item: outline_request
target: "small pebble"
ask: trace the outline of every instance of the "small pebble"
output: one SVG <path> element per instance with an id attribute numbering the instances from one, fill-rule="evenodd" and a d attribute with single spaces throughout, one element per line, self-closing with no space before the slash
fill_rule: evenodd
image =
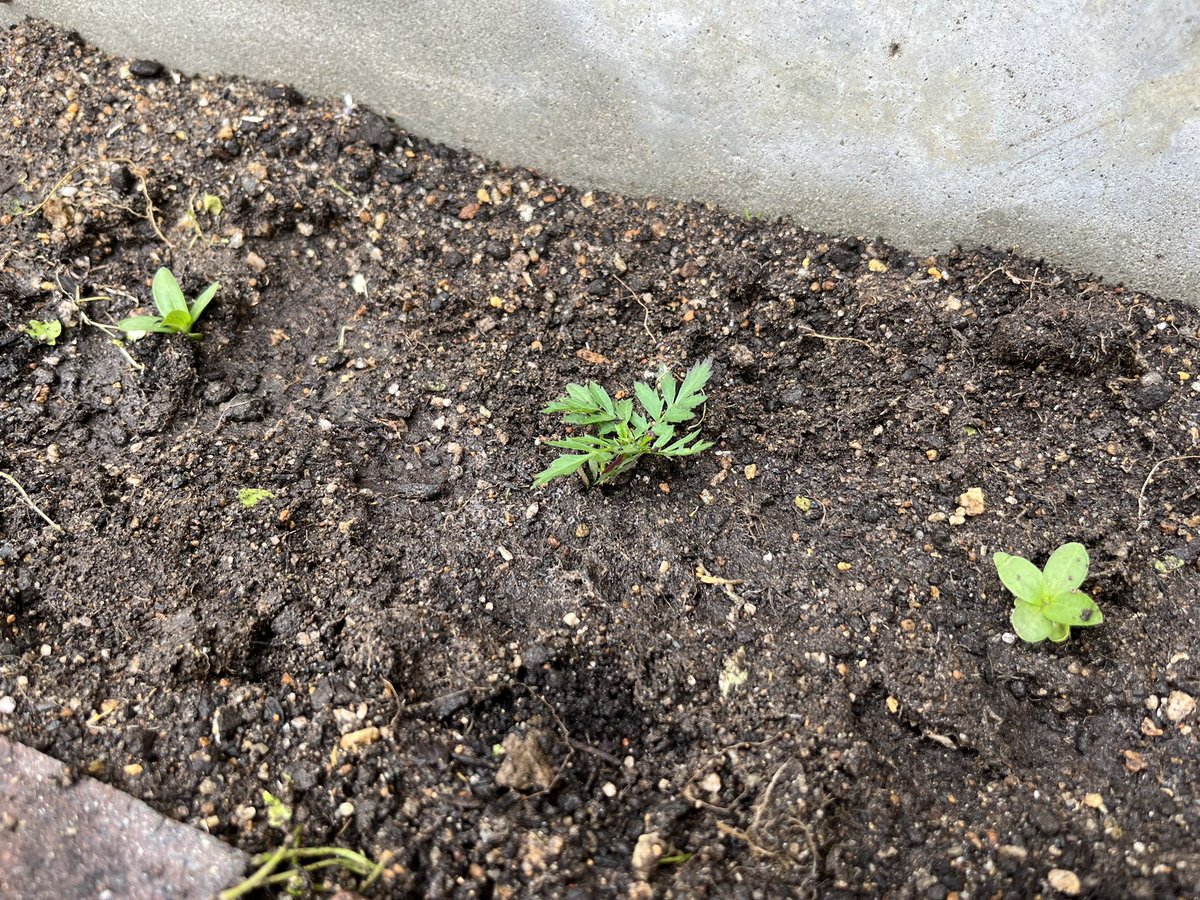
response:
<path id="1" fill-rule="evenodd" d="M 1177 723 L 1189 717 L 1196 711 L 1197 703 L 1196 699 L 1185 692 L 1176 690 L 1170 693 L 1164 711 L 1166 718 L 1173 723 Z"/>
<path id="2" fill-rule="evenodd" d="M 140 78 L 155 78 L 161 75 L 163 71 L 163 65 L 155 60 L 140 59 L 132 62 L 129 66 L 130 73 Z"/>
<path id="3" fill-rule="evenodd" d="M 1068 896 L 1076 896 L 1080 894 L 1082 887 L 1079 877 L 1071 870 L 1055 868 L 1050 870 L 1047 876 L 1047 880 L 1052 888 Z"/>

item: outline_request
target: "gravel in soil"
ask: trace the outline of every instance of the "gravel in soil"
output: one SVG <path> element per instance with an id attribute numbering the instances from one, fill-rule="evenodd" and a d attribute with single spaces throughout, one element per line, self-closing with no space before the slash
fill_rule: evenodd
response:
<path id="1" fill-rule="evenodd" d="M 921 259 L 871 237 L 834 236 L 688 204 L 586 192 L 421 140 L 364 111 L 301 98 L 290 88 L 179 74 L 105 56 L 75 37 L 29 21 L 2 35 L 0 195 L 0 464 L 61 533 L 0 482 L 0 731 L 252 853 L 277 845 L 261 791 L 283 798 L 308 844 L 339 843 L 390 860 L 382 896 L 1025 896 L 1039 893 L 1157 897 L 1200 894 L 1197 722 L 1200 351 L 1195 310 L 1007 253 L 961 250 Z M 615 391 L 667 364 L 677 372 L 708 356 L 715 364 L 702 430 L 718 447 L 673 465 L 644 463 L 627 482 L 591 492 L 572 479 L 529 491 L 561 426 L 538 411 L 570 381 L 597 380 Z M 1071 539 L 1087 545 L 1104 622 L 1059 645 L 1024 645 L 1010 632 L 1008 598 L 989 560 L 998 548 L 1037 560 Z M 197 343 L 162 335 L 115 345 L 114 322 L 149 307 L 149 280 L 161 264 L 173 268 L 189 297 L 220 281 Z M 55 347 L 35 342 L 18 326 L 58 317 L 65 329 Z M 273 494 L 248 508 L 243 487 Z"/>

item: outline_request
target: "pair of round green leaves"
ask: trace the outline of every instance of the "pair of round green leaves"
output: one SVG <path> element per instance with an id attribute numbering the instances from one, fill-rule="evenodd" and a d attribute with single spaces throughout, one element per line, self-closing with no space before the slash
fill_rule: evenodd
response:
<path id="1" fill-rule="evenodd" d="M 1071 626 L 1092 626 L 1102 623 L 1103 617 L 1097 605 L 1088 595 L 1078 590 L 1088 573 L 1089 559 L 1085 546 L 1078 543 L 1068 543 L 1058 548 L 1041 570 L 1024 558 L 997 551 L 993 558 L 1000 579 L 1016 598 L 1016 604 L 1010 618 L 1016 632 L 1023 640 L 1033 643 L 1047 638 L 1060 643 L 1068 638 Z"/>

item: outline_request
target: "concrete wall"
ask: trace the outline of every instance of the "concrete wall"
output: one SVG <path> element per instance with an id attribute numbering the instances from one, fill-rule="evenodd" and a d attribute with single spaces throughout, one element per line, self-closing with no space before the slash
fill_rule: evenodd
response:
<path id="1" fill-rule="evenodd" d="M 1194 303 L 1200 292 L 1200 0 L 968 1 L 954 5 L 932 0 L 557 0 L 489 0 L 482 2 L 355 0 L 18 0 L 0 7 L 0 21 L 33 14 L 71 27 L 104 48 L 126 56 L 154 58 L 185 71 L 221 71 L 292 83 L 309 93 L 353 97 L 420 134 L 509 163 L 531 166 L 581 186 L 715 201 L 731 209 L 789 213 L 810 227 L 879 234 L 915 250 L 943 249 L 954 243 L 1009 246 Z"/>

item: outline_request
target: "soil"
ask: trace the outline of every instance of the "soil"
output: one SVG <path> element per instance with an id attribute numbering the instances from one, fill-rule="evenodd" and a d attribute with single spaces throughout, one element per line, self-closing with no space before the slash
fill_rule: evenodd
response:
<path id="1" fill-rule="evenodd" d="M 1179 897 L 1200 895 L 1197 716 L 1200 571 L 1200 318 L 1195 310 L 1006 252 L 960 250 L 922 259 L 869 237 L 833 236 L 703 206 L 588 192 L 424 141 L 365 111 L 231 78 L 189 77 L 102 54 L 76 37 L 30 21 L 2 35 L 0 178 L 0 463 L 61 533 L 0 481 L 0 731 L 252 853 L 278 845 L 261 791 L 285 800 L 307 844 L 338 844 L 390 860 L 377 896 L 474 897 L 1086 896 Z M 694 459 L 645 463 L 625 482 L 592 491 L 573 478 L 530 490 L 563 426 L 539 411 L 571 381 L 599 380 L 614 392 L 666 365 L 678 373 L 707 356 L 715 365 L 702 432 L 718 446 Z M 1000 549 L 1042 561 L 1064 541 L 1084 542 L 1093 562 L 1086 584 L 1106 618 L 1059 645 L 1018 641 L 990 555 Z M 114 345 L 113 323 L 150 307 L 150 277 L 170 265 L 189 297 L 220 281 L 197 342 L 163 334 Z M 18 328 L 33 318 L 64 322 L 56 347 L 36 342 Z M 251 509 L 238 502 L 243 487 L 274 493 Z"/>

